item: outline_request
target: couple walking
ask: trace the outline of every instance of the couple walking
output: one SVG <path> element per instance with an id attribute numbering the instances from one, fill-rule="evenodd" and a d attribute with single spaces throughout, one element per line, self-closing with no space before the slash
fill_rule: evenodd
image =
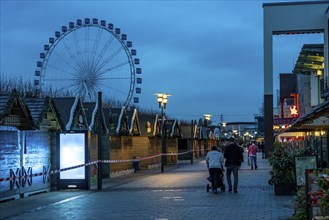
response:
<path id="1" fill-rule="evenodd" d="M 228 185 L 228 191 L 230 192 L 234 191 L 234 193 L 238 193 L 238 173 L 239 167 L 243 161 L 243 151 L 235 142 L 234 138 L 230 138 L 229 140 L 229 144 L 225 146 L 223 155 L 221 152 L 218 152 L 216 147 L 213 147 L 211 152 L 208 153 L 206 157 L 206 162 L 208 166 L 210 174 L 210 175 L 214 175 L 215 169 L 218 170 L 218 168 L 222 167 L 222 163 L 224 162 L 225 157 L 226 177 Z M 233 186 L 231 176 L 233 173 Z M 212 181 L 212 185 L 213 187 L 213 183 Z"/>

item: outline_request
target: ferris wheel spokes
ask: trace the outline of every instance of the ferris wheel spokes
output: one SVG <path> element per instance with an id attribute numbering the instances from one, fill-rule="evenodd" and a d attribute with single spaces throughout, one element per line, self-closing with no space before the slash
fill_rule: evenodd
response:
<path id="1" fill-rule="evenodd" d="M 47 68 L 48 67 L 52 67 L 51 68 L 56 70 L 60 72 L 66 73 L 73 76 L 76 74 L 72 72 L 70 72 L 68 71 L 58 67 L 56 67 L 52 65 L 48 64 Z"/>
<path id="2" fill-rule="evenodd" d="M 97 64 L 97 71 L 99 71 L 101 69 L 112 60 L 122 51 L 123 51 L 123 48 L 119 48 L 111 54 L 110 55 L 110 56 L 106 58 L 103 62 L 99 64 L 98 62 Z M 129 59 L 127 62 L 129 63 Z"/>
<path id="3" fill-rule="evenodd" d="M 110 37 L 111 38 L 109 38 L 100 52 L 97 57 L 95 63 L 100 63 L 107 50 L 108 50 L 111 44 L 115 38 L 112 34 Z"/>
<path id="4" fill-rule="evenodd" d="M 77 57 L 74 55 L 74 51 L 71 49 L 71 45 L 70 47 L 67 41 L 66 41 L 64 37 L 62 37 L 61 41 L 62 41 L 65 51 L 70 55 L 68 56 L 72 59 L 74 59 Z M 61 55 L 60 57 L 62 57 Z"/>
<path id="5" fill-rule="evenodd" d="M 123 63 L 122 63 L 107 69 L 105 69 L 100 72 L 99 71 L 99 75 L 103 75 L 105 73 L 110 72 L 116 69 L 126 65 L 130 63 L 128 61 Z"/>
<path id="6" fill-rule="evenodd" d="M 94 64 L 95 61 L 96 51 L 98 51 L 98 49 L 99 43 L 96 42 L 100 42 L 101 36 L 102 31 L 103 33 L 103 29 L 98 29 L 97 36 L 96 35 L 96 40 L 94 42 L 92 52 L 92 59 L 91 59 Z M 113 37 L 112 35 L 111 37 Z"/>

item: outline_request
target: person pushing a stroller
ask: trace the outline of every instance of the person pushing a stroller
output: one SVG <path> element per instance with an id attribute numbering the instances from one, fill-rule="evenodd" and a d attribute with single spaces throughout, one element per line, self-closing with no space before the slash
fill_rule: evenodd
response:
<path id="1" fill-rule="evenodd" d="M 225 186 L 222 179 L 223 173 L 223 164 L 224 160 L 223 153 L 218 151 L 217 147 L 215 146 L 214 145 L 211 149 L 211 151 L 207 153 L 206 158 L 207 168 L 208 166 L 210 176 L 212 191 L 215 193 L 217 193 L 217 188 L 221 187 L 221 191 L 225 191 Z M 215 181 L 215 176 L 217 173 L 217 184 L 219 185 L 215 186 L 214 179 Z"/>

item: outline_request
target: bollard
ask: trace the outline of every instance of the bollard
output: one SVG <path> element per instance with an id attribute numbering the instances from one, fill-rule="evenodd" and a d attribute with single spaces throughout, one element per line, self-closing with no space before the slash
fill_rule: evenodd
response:
<path id="1" fill-rule="evenodd" d="M 137 157 L 132 158 L 135 159 L 133 161 L 133 165 L 134 173 L 135 173 L 140 170 L 139 158 Z"/>

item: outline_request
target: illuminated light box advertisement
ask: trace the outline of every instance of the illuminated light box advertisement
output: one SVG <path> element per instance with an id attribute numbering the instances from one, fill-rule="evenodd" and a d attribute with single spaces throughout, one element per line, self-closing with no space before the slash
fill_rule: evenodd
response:
<path id="1" fill-rule="evenodd" d="M 67 134 L 60 134 L 60 169 L 71 167 L 78 165 L 85 164 L 85 134 L 83 133 L 71 133 Z M 85 166 L 84 166 L 70 170 L 60 172 L 60 179 L 85 179 Z"/>

